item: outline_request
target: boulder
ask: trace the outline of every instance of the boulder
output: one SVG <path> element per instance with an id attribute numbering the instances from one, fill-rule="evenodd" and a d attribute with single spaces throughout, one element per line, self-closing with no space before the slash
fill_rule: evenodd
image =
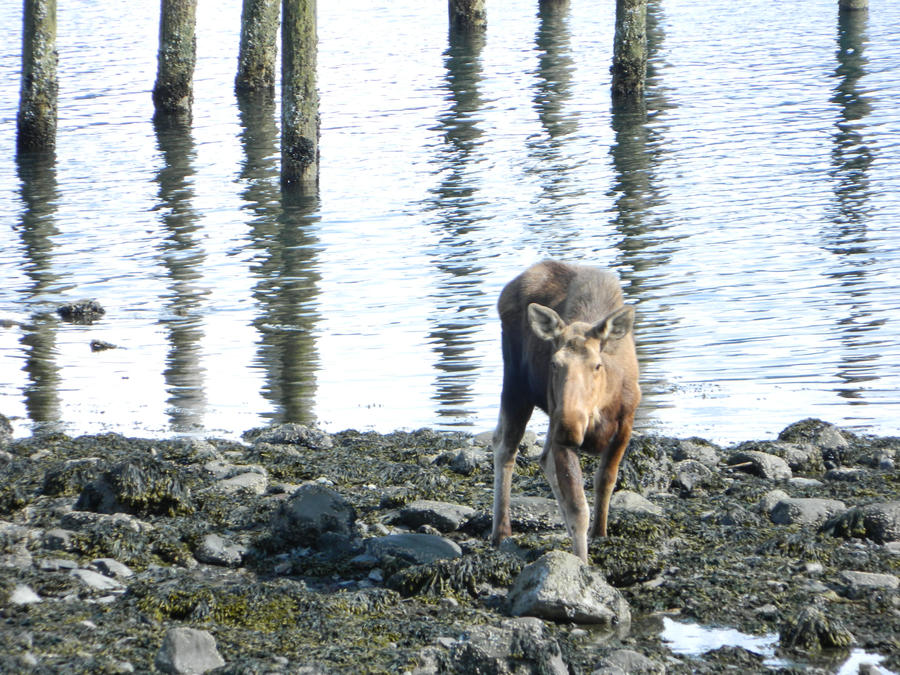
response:
<path id="1" fill-rule="evenodd" d="M 638 493 L 627 490 L 614 492 L 610 500 L 610 510 L 629 512 L 642 515 L 661 516 L 664 510 L 659 506 L 653 503 Z"/>
<path id="2" fill-rule="evenodd" d="M 750 473 L 765 479 L 774 481 L 789 480 L 792 476 L 792 472 L 786 461 L 778 456 L 757 451 L 736 451 L 729 456 L 726 463 L 734 469 Z"/>
<path id="3" fill-rule="evenodd" d="M 836 536 L 867 538 L 879 543 L 886 543 L 900 540 L 900 500 L 881 503 L 875 503 L 860 507 L 853 507 L 842 514 L 827 522 L 822 529 L 831 533 Z"/>
<path id="4" fill-rule="evenodd" d="M 240 566 L 247 548 L 212 532 L 203 537 L 194 554 L 195 558 L 201 562 L 214 565 L 235 567 Z"/>
<path id="5" fill-rule="evenodd" d="M 892 574 L 881 574 L 846 570 L 839 573 L 838 578 L 838 587 L 843 596 L 853 599 L 857 599 L 880 593 L 897 591 L 900 586 L 900 579 Z"/>
<path id="6" fill-rule="evenodd" d="M 838 500 L 818 498 L 793 498 L 787 497 L 779 500 L 769 511 L 769 517 L 773 523 L 782 525 L 801 524 L 819 527 L 829 519 L 846 510 L 845 504 Z"/>
<path id="7" fill-rule="evenodd" d="M 605 656 L 590 675 L 665 675 L 666 669 L 664 665 L 645 656 L 635 651 L 626 649 L 617 649 Z"/>
<path id="8" fill-rule="evenodd" d="M 533 563 L 526 566 L 518 576 L 509 592 L 507 599 L 510 613 L 516 616 L 531 616 L 558 621 L 569 621 L 577 623 L 602 624 L 624 627 L 630 624 L 630 609 L 623 596 L 609 584 L 598 570 L 593 569 L 572 554 L 560 551 L 550 551 Z"/>
<path id="9" fill-rule="evenodd" d="M 372 538 L 365 541 L 365 549 L 366 553 L 379 559 L 388 556 L 402 560 L 415 565 L 430 563 L 437 560 L 458 558 L 462 555 L 462 551 L 458 545 L 451 540 L 433 534 L 403 533 Z"/>
<path id="10" fill-rule="evenodd" d="M 558 642 L 548 634 L 540 620 L 533 618 L 521 618 L 502 621 L 501 626 L 472 626 L 463 637 L 450 645 L 449 654 L 442 655 L 440 666 L 437 672 L 461 674 L 480 673 L 486 675 L 515 675 L 531 673 L 545 675 L 568 675 L 569 669 L 564 662 Z"/>

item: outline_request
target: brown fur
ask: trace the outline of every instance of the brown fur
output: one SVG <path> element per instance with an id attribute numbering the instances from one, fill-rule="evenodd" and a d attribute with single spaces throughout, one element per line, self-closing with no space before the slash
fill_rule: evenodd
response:
<path id="1" fill-rule="evenodd" d="M 493 440 L 495 472 L 494 483 L 494 514 L 492 540 L 495 546 L 511 533 L 509 507 L 511 477 L 518 446 L 534 407 L 542 409 L 550 418 L 547 438 L 540 462 L 558 502 L 572 540 L 574 553 L 587 561 L 588 510 L 577 452 L 582 451 L 600 456 L 600 464 L 594 477 L 595 509 L 590 535 L 605 536 L 609 501 L 629 438 L 640 395 L 637 362 L 631 328 L 634 311 L 623 303 L 620 285 L 612 272 L 546 260 L 527 269 L 504 288 L 497 303 L 501 320 L 504 373 L 500 416 Z"/>

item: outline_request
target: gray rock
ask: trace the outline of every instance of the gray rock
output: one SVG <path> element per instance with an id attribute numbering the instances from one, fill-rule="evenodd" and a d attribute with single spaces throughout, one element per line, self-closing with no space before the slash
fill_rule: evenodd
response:
<path id="1" fill-rule="evenodd" d="M 486 463 L 486 455 L 475 450 L 466 448 L 459 451 L 450 462 L 450 469 L 456 473 L 468 476 L 475 472 L 481 463 Z"/>
<path id="2" fill-rule="evenodd" d="M 858 482 L 864 479 L 866 472 L 862 469 L 855 467 L 844 467 L 842 466 L 833 468 L 827 471 L 825 475 L 825 480 L 849 482 Z"/>
<path id="3" fill-rule="evenodd" d="M 839 428 L 832 424 L 816 419 L 806 419 L 788 426 L 779 433 L 778 440 L 796 443 L 811 443 L 827 453 L 842 453 L 849 447 L 849 443 Z"/>
<path id="4" fill-rule="evenodd" d="M 815 498 L 785 498 L 778 501 L 768 513 L 772 523 L 784 525 L 799 524 L 811 525 L 817 527 L 823 524 L 829 519 L 846 510 L 845 504 L 838 500 Z"/>
<path id="5" fill-rule="evenodd" d="M 880 592 L 893 592 L 900 588 L 900 580 L 897 576 L 890 574 L 881 574 L 856 571 L 841 571 L 838 576 L 838 583 L 843 595 L 852 599 L 857 599 Z"/>
<path id="6" fill-rule="evenodd" d="M 700 488 L 708 484 L 713 475 L 712 470 L 705 464 L 698 460 L 690 459 L 687 459 L 676 462 L 673 468 L 674 476 L 672 483 L 672 487 L 679 491 L 683 495 L 690 495 L 694 493 L 696 489 Z"/>
<path id="7" fill-rule="evenodd" d="M 722 457 L 720 448 L 702 439 L 691 438 L 693 439 L 679 440 L 673 452 L 673 458 L 677 461 L 693 460 L 701 463 L 710 469 L 714 469 L 718 464 Z"/>
<path id="8" fill-rule="evenodd" d="M 180 675 L 198 675 L 226 664 L 216 649 L 215 640 L 210 632 L 183 627 L 168 629 L 155 660 L 156 666 L 161 672 Z"/>
<path id="9" fill-rule="evenodd" d="M 626 649 L 617 649 L 603 658 L 591 675 L 665 675 L 666 669 L 664 665 L 645 656 L 635 651 Z"/>
<path id="10" fill-rule="evenodd" d="M 521 616 L 526 615 L 559 621 L 624 626 L 630 625 L 630 610 L 623 596 L 609 584 L 598 570 L 593 569 L 572 554 L 560 551 L 550 551 L 533 563 L 526 566 L 516 579 L 507 597 L 511 615 Z"/>
<path id="11" fill-rule="evenodd" d="M 449 657 L 443 656 L 440 672 L 462 674 L 480 673 L 484 675 L 524 675 L 528 673 L 540 673 L 544 675 L 568 675 L 569 671 L 563 659 L 559 645 L 553 637 L 547 634 L 541 621 L 533 618 L 504 620 L 500 626 L 472 626 L 464 637 L 451 647 Z"/>
<path id="12" fill-rule="evenodd" d="M 123 591 L 124 587 L 122 583 L 93 570 L 78 568 L 70 571 L 70 574 L 75 577 L 86 586 L 97 591 Z"/>
<path id="13" fill-rule="evenodd" d="M 324 533 L 335 533 L 349 537 L 353 535 L 356 518 L 356 511 L 352 504 L 336 491 L 326 486 L 311 483 L 302 486 L 285 502 L 281 505 L 273 517 L 271 525 L 272 536 L 288 547 L 295 545 L 314 546 Z"/>
<path id="14" fill-rule="evenodd" d="M 426 564 L 437 560 L 459 558 L 462 554 L 461 548 L 453 541 L 436 535 L 412 533 L 402 533 L 367 539 L 364 544 L 366 553 L 379 559 L 388 556 L 401 559 L 413 564 Z"/>
<path id="15" fill-rule="evenodd" d="M 791 479 L 792 471 L 785 460 L 774 455 L 757 451 L 736 451 L 729 456 L 726 463 L 733 468 L 739 470 L 756 475 L 764 479 L 777 481 Z"/>
<path id="16" fill-rule="evenodd" d="M 234 567 L 240 566 L 247 548 L 217 534 L 212 533 L 204 536 L 194 554 L 198 561 L 209 564 Z"/>
<path id="17" fill-rule="evenodd" d="M 614 493 L 611 498 L 610 503 L 610 510 L 622 511 L 645 515 L 660 516 L 663 514 L 663 510 L 660 506 L 656 505 L 638 493 L 627 490 L 622 490 Z"/>
<path id="18" fill-rule="evenodd" d="M 44 549 L 58 551 L 69 551 L 73 550 L 73 540 L 74 532 L 70 530 L 61 528 L 53 528 L 44 532 L 41 543 Z"/>
<path id="19" fill-rule="evenodd" d="M 448 532 L 455 531 L 478 512 L 471 507 L 452 503 L 428 500 L 416 500 L 404 506 L 399 513 L 400 521 L 410 527 L 416 528 L 422 525 L 429 525 L 442 532 Z"/>
<path id="20" fill-rule="evenodd" d="M 109 577 L 120 580 L 129 578 L 135 573 L 126 565 L 112 558 L 100 558 L 92 561 L 92 564 L 102 573 Z"/>
<path id="21" fill-rule="evenodd" d="M 17 605 L 26 605 L 41 602 L 41 597 L 29 586 L 25 584 L 17 584 L 10 594 L 8 600 L 10 604 Z"/>

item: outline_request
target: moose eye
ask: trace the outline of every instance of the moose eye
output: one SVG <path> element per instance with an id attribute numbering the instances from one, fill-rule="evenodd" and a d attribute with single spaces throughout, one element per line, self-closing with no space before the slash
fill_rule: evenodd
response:
<path id="1" fill-rule="evenodd" d="M 598 362 L 594 367 L 595 372 L 596 371 L 600 371 L 602 368 L 602 362 Z"/>

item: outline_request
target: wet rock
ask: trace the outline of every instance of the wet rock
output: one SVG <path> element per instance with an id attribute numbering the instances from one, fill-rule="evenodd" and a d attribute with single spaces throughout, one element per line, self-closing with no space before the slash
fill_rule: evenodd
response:
<path id="1" fill-rule="evenodd" d="M 870 539 L 878 543 L 892 542 L 900 540 L 900 500 L 887 502 L 871 504 L 859 507 L 854 507 L 825 523 L 821 529 L 836 536 L 863 538 Z"/>
<path id="2" fill-rule="evenodd" d="M 563 659 L 559 645 L 555 639 L 547 633 L 541 621 L 537 619 L 521 618 L 503 621 L 499 626 L 472 626 L 464 637 L 452 645 L 448 657 L 444 657 L 439 672 L 459 674 L 480 673 L 486 675 L 568 675 L 569 670 Z"/>
<path id="3" fill-rule="evenodd" d="M 459 474 L 467 476 L 472 474 L 478 469 L 480 465 L 488 463 L 485 455 L 473 449 L 463 449 L 458 452 L 449 463 L 450 469 Z"/>
<path id="4" fill-rule="evenodd" d="M 332 436 L 320 430 L 299 424 L 287 423 L 268 428 L 252 430 L 247 432 L 243 435 L 244 439 L 257 444 L 261 443 L 295 445 L 311 449 L 331 449 L 334 445 L 334 440 Z"/>
<path id="5" fill-rule="evenodd" d="M 90 341 L 90 347 L 92 352 L 97 352 L 109 350 L 118 348 L 115 344 L 101 340 L 95 339 Z"/>
<path id="6" fill-rule="evenodd" d="M 605 656 L 590 675 L 665 675 L 666 669 L 664 665 L 635 651 L 627 649 L 617 649 Z"/>
<path id="7" fill-rule="evenodd" d="M 284 503 L 279 508 L 272 519 L 270 527 L 271 539 L 277 549 L 290 548 L 297 545 L 316 546 L 321 536 L 326 533 L 334 533 L 348 537 L 353 535 L 356 518 L 356 511 L 352 504 L 336 491 L 328 487 L 314 483 L 310 483 L 302 486 Z"/>
<path id="8" fill-rule="evenodd" d="M 838 585 L 842 595 L 852 599 L 857 599 L 878 593 L 895 592 L 900 586 L 900 580 L 897 576 L 890 574 L 867 573 L 867 572 L 845 570 L 839 573 L 838 580 Z"/>
<path id="9" fill-rule="evenodd" d="M 89 300 L 87 299 L 62 305 L 57 308 L 57 314 L 65 321 L 80 324 L 90 324 L 94 321 L 105 315 L 106 311 L 96 300 Z"/>
<path id="10" fill-rule="evenodd" d="M 509 588 L 525 564 L 518 556 L 501 552 L 491 551 L 486 553 L 467 555 L 459 558 L 438 560 L 430 563 L 408 567 L 399 571 L 388 580 L 388 586 L 405 596 L 418 595 L 425 595 L 448 598 L 468 596 L 473 598 L 484 592 L 491 593 L 495 587 Z"/>
<path id="11" fill-rule="evenodd" d="M 866 473 L 863 469 L 856 467 L 845 467 L 841 466 L 830 469 L 825 473 L 825 479 L 832 481 L 857 482 L 864 480 Z"/>
<path id="12" fill-rule="evenodd" d="M 510 614 L 517 616 L 534 616 L 557 621 L 624 626 L 630 625 L 630 612 L 627 602 L 617 590 L 608 584 L 602 574 L 584 563 L 574 555 L 560 551 L 551 551 L 524 568 L 517 578 L 507 597 Z"/>
<path id="13" fill-rule="evenodd" d="M 800 444 L 805 443 L 811 444 L 820 449 L 824 461 L 828 464 L 835 465 L 843 463 L 850 463 L 848 455 L 850 445 L 844 432 L 834 425 L 814 418 L 809 418 L 790 425 L 779 433 L 777 440 Z"/>
<path id="14" fill-rule="evenodd" d="M 765 479 L 774 481 L 787 480 L 792 477 L 792 472 L 786 461 L 774 455 L 757 451 L 736 451 L 729 456 L 726 462 L 731 469 L 747 472 Z"/>
<path id="15" fill-rule="evenodd" d="M 463 505 L 430 500 L 416 500 L 404 506 L 399 513 L 399 521 L 412 528 L 416 528 L 422 525 L 429 525 L 442 532 L 451 532 L 460 528 L 463 524 L 477 513 L 475 509 Z"/>
<path id="16" fill-rule="evenodd" d="M 817 527 L 823 524 L 830 518 L 845 511 L 846 507 L 844 503 L 838 500 L 815 498 L 782 498 L 769 510 L 769 517 L 773 523 L 783 525 L 800 524 L 809 525 Z"/>
<path id="17" fill-rule="evenodd" d="M 458 544 L 449 539 L 435 535 L 412 533 L 402 533 L 367 539 L 364 544 L 366 553 L 379 559 L 389 557 L 402 560 L 409 564 L 417 565 L 429 563 L 439 560 L 457 558 L 462 555 L 462 551 Z"/>
<path id="18" fill-rule="evenodd" d="M 236 543 L 217 534 L 213 533 L 204 536 L 200 542 L 194 555 L 198 561 L 209 564 L 232 567 L 236 567 L 240 565 L 246 552 L 246 547 Z"/>
<path id="19" fill-rule="evenodd" d="M 614 492 L 610 500 L 610 510 L 655 516 L 660 516 L 664 513 L 662 508 L 639 494 L 628 490 Z"/>
<path id="20" fill-rule="evenodd" d="M 226 664 L 218 652 L 214 637 L 207 631 L 183 627 L 168 629 L 155 660 L 156 668 L 165 673 L 180 675 L 198 675 Z"/>

